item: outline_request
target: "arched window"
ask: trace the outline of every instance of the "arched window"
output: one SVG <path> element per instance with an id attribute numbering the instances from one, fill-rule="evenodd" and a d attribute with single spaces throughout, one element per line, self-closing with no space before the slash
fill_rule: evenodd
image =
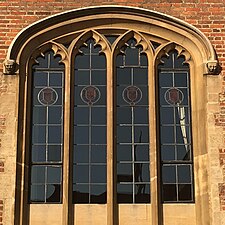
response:
<path id="1" fill-rule="evenodd" d="M 15 68 L 19 68 L 21 105 L 19 109 L 20 116 L 25 122 L 19 121 L 19 128 L 24 131 L 19 134 L 18 162 L 25 167 L 18 167 L 18 171 L 16 201 L 18 206 L 16 210 L 16 224 L 39 224 L 43 223 L 61 225 L 78 224 L 105 224 L 109 225 L 133 223 L 159 225 L 168 224 L 175 218 L 169 215 L 177 209 L 184 221 L 192 220 L 199 225 L 197 221 L 207 221 L 208 207 L 202 208 L 203 203 L 207 205 L 207 188 L 201 185 L 202 174 L 207 174 L 201 159 L 206 143 L 200 136 L 205 135 L 205 121 L 200 119 L 204 105 L 204 74 L 215 74 L 217 63 L 213 48 L 201 32 L 180 20 L 154 12 L 135 8 L 113 7 L 97 7 L 72 11 L 54 16 L 39 22 L 21 32 L 12 44 L 8 56 L 18 62 Z M 188 216 L 184 213 L 187 209 L 190 212 Z M 44 217 L 47 212 L 48 218 Z"/>

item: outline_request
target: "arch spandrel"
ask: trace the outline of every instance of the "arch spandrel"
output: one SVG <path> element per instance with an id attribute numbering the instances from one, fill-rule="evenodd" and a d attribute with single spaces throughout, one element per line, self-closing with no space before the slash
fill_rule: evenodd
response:
<path id="1" fill-rule="evenodd" d="M 198 52 L 201 57 L 200 61 L 202 62 L 203 67 L 203 74 L 217 74 L 220 72 L 219 65 L 215 52 L 210 42 L 202 32 L 193 26 L 179 19 L 158 12 L 134 7 L 114 6 L 100 6 L 77 9 L 54 15 L 41 20 L 29 26 L 21 31 L 15 38 L 11 44 L 8 51 L 7 57 L 4 64 L 5 65 L 4 73 L 9 75 L 18 72 L 17 68 L 20 69 L 21 61 L 26 59 L 27 52 L 40 45 L 46 42 L 63 35 L 75 32 L 79 30 L 92 29 L 120 29 L 123 23 L 125 30 L 133 29 L 160 37 L 165 37 L 165 31 L 167 40 L 173 42 L 176 40 L 181 46 L 185 46 L 187 43 L 191 43 L 190 47 L 193 52 Z M 20 66 L 14 66 L 15 70 L 7 71 L 7 66 L 11 61 Z"/>

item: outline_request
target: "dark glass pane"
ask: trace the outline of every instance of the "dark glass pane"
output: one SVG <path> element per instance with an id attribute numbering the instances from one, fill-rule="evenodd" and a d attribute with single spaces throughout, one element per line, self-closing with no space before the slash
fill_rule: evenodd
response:
<path id="1" fill-rule="evenodd" d="M 73 170 L 73 179 L 74 183 L 88 183 L 89 181 L 89 169 L 88 165 L 74 165 Z"/>
<path id="2" fill-rule="evenodd" d="M 168 126 L 162 126 L 161 129 L 161 143 L 175 143 L 174 134 L 174 127 Z"/>
<path id="3" fill-rule="evenodd" d="M 149 182 L 150 180 L 150 176 L 149 163 L 135 163 L 134 166 L 134 170 L 135 182 Z"/>
<path id="4" fill-rule="evenodd" d="M 88 70 L 75 70 L 75 85 L 88 85 L 90 82 L 90 71 Z"/>
<path id="5" fill-rule="evenodd" d="M 57 184 L 61 183 L 61 167 L 51 166 L 47 166 L 47 183 L 50 184 L 55 184 L 59 183 Z"/>
<path id="6" fill-rule="evenodd" d="M 82 90 L 84 87 L 75 87 L 74 94 L 74 98 L 75 98 L 74 102 L 75 106 L 78 105 L 83 105 L 87 106 L 87 104 L 83 101 L 82 100 L 80 95 Z M 74 115 L 75 117 L 75 114 Z"/>
<path id="7" fill-rule="evenodd" d="M 165 98 L 165 94 L 168 89 L 160 89 L 159 93 L 160 91 L 159 96 L 160 104 L 161 106 L 164 105 L 168 106 L 168 102 L 166 102 Z"/>
<path id="8" fill-rule="evenodd" d="M 185 60 L 184 56 L 179 56 L 179 58 L 177 52 L 175 52 L 173 53 L 175 61 L 174 63 L 175 67 L 176 68 L 180 68 L 184 67 L 182 68 L 186 67 L 186 69 L 188 64 L 183 63 L 185 62 Z"/>
<path id="9" fill-rule="evenodd" d="M 178 87 L 187 87 L 188 85 L 187 81 L 187 77 L 188 73 L 186 72 L 182 73 L 175 73 L 175 77 L 174 75 L 175 81 L 175 86 Z"/>
<path id="10" fill-rule="evenodd" d="M 95 70 L 91 72 L 92 78 L 92 84 L 95 85 L 106 85 L 106 70 Z M 105 66 L 104 68 L 106 68 Z"/>
<path id="11" fill-rule="evenodd" d="M 89 186 L 87 185 L 73 185 L 73 203 L 89 203 Z"/>
<path id="12" fill-rule="evenodd" d="M 78 163 L 88 163 L 89 159 L 89 146 L 87 145 L 77 145 L 75 146 L 74 147 L 74 155 L 73 153 L 74 158 L 73 162 Z"/>
<path id="13" fill-rule="evenodd" d="M 46 167 L 44 166 L 32 166 L 31 171 L 31 183 L 43 183 L 44 185 L 45 181 L 45 171 Z"/>
<path id="14" fill-rule="evenodd" d="M 178 182 L 181 183 L 191 183 L 191 170 L 190 165 L 180 165 L 176 168 L 178 168 Z"/>
<path id="15" fill-rule="evenodd" d="M 131 114 L 131 108 L 129 107 L 117 107 L 117 123 L 120 124 L 131 124 L 132 119 Z"/>
<path id="16" fill-rule="evenodd" d="M 31 187 L 30 200 L 33 202 L 45 202 L 45 186 L 43 185 L 33 185 L 32 183 Z"/>
<path id="17" fill-rule="evenodd" d="M 148 64 L 147 56 L 144 54 L 140 54 L 141 67 L 142 66 L 147 66 Z"/>
<path id="18" fill-rule="evenodd" d="M 134 124 L 148 124 L 148 118 L 149 114 L 148 116 L 149 110 L 148 112 L 148 107 L 134 107 Z"/>
<path id="19" fill-rule="evenodd" d="M 74 124 L 88 124 L 89 122 L 89 108 L 87 107 L 75 107 L 74 110 Z"/>
<path id="20" fill-rule="evenodd" d="M 99 127 L 101 126 L 95 126 L 93 127 L 92 128 L 92 143 L 95 144 L 106 144 L 106 128 L 105 126 Z"/>
<path id="21" fill-rule="evenodd" d="M 62 72 L 59 73 L 55 72 L 54 73 L 50 73 L 49 76 L 50 80 L 49 78 L 49 85 L 52 86 L 62 86 Z"/>
<path id="22" fill-rule="evenodd" d="M 137 48 L 127 48 L 125 54 L 125 63 L 127 66 L 130 65 L 139 65 L 139 52 Z"/>
<path id="23" fill-rule="evenodd" d="M 117 54 L 116 61 L 116 65 L 117 67 L 125 65 L 124 64 L 124 55 L 120 55 L 122 54 L 118 55 Z"/>
<path id="24" fill-rule="evenodd" d="M 117 145 L 117 161 L 132 161 L 132 145 Z"/>
<path id="25" fill-rule="evenodd" d="M 132 185 L 124 184 L 117 184 L 117 202 L 120 203 L 133 203 L 133 187 Z"/>
<path id="26" fill-rule="evenodd" d="M 129 143 L 133 142 L 131 140 L 132 135 L 131 137 L 131 127 L 129 126 L 122 126 L 118 127 L 117 125 L 117 143 Z"/>
<path id="27" fill-rule="evenodd" d="M 184 105 L 188 105 L 188 94 L 189 90 L 186 88 L 179 88 L 179 89 L 183 94 L 183 100 L 181 104 Z"/>
<path id="28" fill-rule="evenodd" d="M 176 126 L 176 143 L 184 144 L 188 144 L 189 142 L 189 130 L 188 128 L 190 127 L 184 126 Z"/>
<path id="29" fill-rule="evenodd" d="M 135 138 L 135 143 L 148 143 L 149 141 L 149 127 L 147 126 L 143 127 L 145 126 L 140 127 L 142 126 L 135 126 L 134 130 Z"/>
<path id="30" fill-rule="evenodd" d="M 173 145 L 169 146 L 171 145 L 166 145 L 168 146 L 161 146 L 161 159 L 164 161 L 168 161 L 177 159 L 175 157 L 175 146 Z"/>
<path id="31" fill-rule="evenodd" d="M 62 124 L 62 107 L 48 107 L 48 123 L 51 124 Z"/>
<path id="32" fill-rule="evenodd" d="M 132 164 L 119 163 L 118 165 L 117 163 L 117 182 L 133 182 L 133 177 L 132 173 L 133 175 L 132 168 Z"/>
<path id="33" fill-rule="evenodd" d="M 75 68 L 84 69 L 90 69 L 90 56 L 88 55 L 77 55 L 75 59 Z"/>
<path id="34" fill-rule="evenodd" d="M 144 86 L 140 87 L 141 93 L 142 91 L 142 96 L 140 100 L 137 104 L 138 105 L 148 105 L 149 104 L 148 99 L 148 90 L 147 86 L 142 87 Z"/>
<path id="35" fill-rule="evenodd" d="M 180 201 L 189 201 L 193 200 L 192 195 L 192 185 L 190 184 L 179 184 L 178 187 L 178 197 Z"/>
<path id="36" fill-rule="evenodd" d="M 48 129 L 48 143 L 61 143 L 61 126 L 49 126 Z"/>
<path id="37" fill-rule="evenodd" d="M 46 202 L 58 202 L 58 203 L 60 202 L 61 194 L 61 186 L 58 184 L 50 184 L 52 185 L 47 185 Z"/>
<path id="38" fill-rule="evenodd" d="M 188 145 L 178 145 L 177 148 L 177 159 L 180 160 L 190 160 L 190 146 Z"/>
<path id="39" fill-rule="evenodd" d="M 163 187 L 163 201 L 176 201 L 177 199 L 176 184 L 164 184 Z"/>
<path id="40" fill-rule="evenodd" d="M 117 68 L 117 85 L 121 85 L 125 84 L 126 85 L 130 85 L 131 83 L 131 78 L 130 76 L 131 72 L 131 68 Z"/>
<path id="41" fill-rule="evenodd" d="M 170 107 L 161 107 L 160 110 L 160 123 L 163 124 L 174 124 L 174 108 Z"/>
<path id="42" fill-rule="evenodd" d="M 176 123 L 179 124 L 181 123 L 181 121 L 185 123 L 185 124 L 189 124 L 189 116 L 188 107 L 179 107 L 181 108 L 176 107 L 175 110 L 176 119 Z"/>
<path id="43" fill-rule="evenodd" d="M 36 86 L 47 86 L 48 82 L 48 73 L 44 72 L 33 72 L 33 85 Z"/>
<path id="44" fill-rule="evenodd" d="M 74 129 L 74 143 L 79 144 L 85 144 L 89 143 L 89 128 L 85 126 L 85 127 L 78 126 L 80 127 L 75 126 Z"/>
<path id="45" fill-rule="evenodd" d="M 104 165 L 92 165 L 91 168 L 91 183 L 106 183 L 106 166 Z"/>
<path id="46" fill-rule="evenodd" d="M 60 105 L 61 106 L 63 104 L 62 95 L 63 97 L 62 93 L 62 89 L 60 88 L 55 88 L 53 89 L 57 92 L 58 98 L 55 104 L 53 105 Z"/>
<path id="47" fill-rule="evenodd" d="M 33 107 L 33 124 L 46 124 L 46 107 Z"/>
<path id="48" fill-rule="evenodd" d="M 52 52 L 50 52 L 50 63 L 49 67 L 52 68 L 64 68 L 64 64 L 60 64 L 59 61 L 60 63 L 61 57 L 59 56 L 54 56 L 54 53 Z"/>
<path id="49" fill-rule="evenodd" d="M 61 157 L 61 151 L 62 151 L 61 147 L 62 149 L 61 145 L 48 145 L 48 161 L 57 161 L 55 162 L 59 161 L 58 162 L 62 160 Z"/>
<path id="50" fill-rule="evenodd" d="M 102 146 L 100 145 L 96 145 L 98 146 L 92 146 L 91 149 L 91 161 L 94 163 L 98 162 L 99 163 L 106 163 L 106 147 L 107 147 L 106 145 Z"/>
<path id="51" fill-rule="evenodd" d="M 107 40 L 111 43 L 109 44 L 113 44 L 114 42 L 117 38 L 117 36 L 110 36 L 108 35 L 106 36 Z"/>
<path id="52" fill-rule="evenodd" d="M 148 184 L 142 183 L 144 184 L 136 184 L 135 187 L 135 203 L 149 203 L 150 201 L 150 185 Z"/>
<path id="53" fill-rule="evenodd" d="M 106 185 L 91 185 L 91 203 L 99 203 L 103 204 L 106 203 L 106 197 L 107 199 L 106 192 Z"/>
<path id="54" fill-rule="evenodd" d="M 135 145 L 134 148 L 135 160 L 138 161 L 149 161 L 149 146 L 147 145 Z"/>
<path id="55" fill-rule="evenodd" d="M 173 73 L 165 72 L 167 73 L 159 73 L 159 87 L 173 87 Z"/>
<path id="56" fill-rule="evenodd" d="M 172 57 L 162 57 L 162 62 L 165 62 L 161 65 L 160 66 L 160 67 L 167 68 L 174 68 L 174 64 L 173 59 Z"/>
<path id="57" fill-rule="evenodd" d="M 36 145 L 34 146 L 33 144 L 32 149 L 32 162 L 45 162 L 46 160 L 46 146 L 44 145 Z"/>
<path id="58" fill-rule="evenodd" d="M 33 126 L 32 131 L 32 143 L 45 143 L 46 141 L 46 127 L 44 126 Z"/>
<path id="59" fill-rule="evenodd" d="M 163 166 L 162 169 L 162 177 L 163 183 L 176 183 L 176 166 L 170 165 L 172 166 Z"/>
<path id="60" fill-rule="evenodd" d="M 105 69 L 106 67 L 106 60 L 104 55 L 92 55 L 91 61 L 92 65 L 91 64 L 92 68 L 93 69 Z"/>
<path id="61" fill-rule="evenodd" d="M 106 124 L 106 108 L 104 107 L 92 107 L 92 124 Z"/>
<path id="62" fill-rule="evenodd" d="M 97 103 L 95 104 L 100 105 L 106 105 L 106 87 L 103 87 L 102 86 L 98 87 L 98 88 L 100 92 L 100 97 Z"/>
<path id="63" fill-rule="evenodd" d="M 140 85 L 138 84 L 147 85 L 148 83 L 148 72 L 147 68 L 135 68 L 133 69 L 134 71 L 134 85 Z"/>

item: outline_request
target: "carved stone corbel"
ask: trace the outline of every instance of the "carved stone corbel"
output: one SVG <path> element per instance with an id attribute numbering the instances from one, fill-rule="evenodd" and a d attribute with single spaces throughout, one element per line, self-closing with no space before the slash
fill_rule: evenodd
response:
<path id="1" fill-rule="evenodd" d="M 205 66 L 206 66 L 206 73 L 204 74 L 209 75 L 218 75 L 221 71 L 221 67 L 218 62 L 217 60 L 210 60 L 212 61 L 208 61 Z"/>
<path id="2" fill-rule="evenodd" d="M 6 59 L 3 63 L 3 74 L 6 75 L 15 75 L 17 69 L 17 65 L 15 60 L 10 59 Z"/>

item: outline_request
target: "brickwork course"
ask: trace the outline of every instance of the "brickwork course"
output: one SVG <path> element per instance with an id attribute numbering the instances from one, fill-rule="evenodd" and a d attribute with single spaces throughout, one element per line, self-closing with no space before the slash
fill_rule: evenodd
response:
<path id="1" fill-rule="evenodd" d="M 17 123 L 15 114 L 18 113 L 16 109 L 17 105 L 8 105 L 15 100 L 18 93 L 12 88 L 16 77 L 7 77 L 3 76 L 3 61 L 5 60 L 8 48 L 14 38 L 21 30 L 34 22 L 54 14 L 78 8 L 103 5 L 114 5 L 133 6 L 156 11 L 178 18 L 196 27 L 206 35 L 214 47 L 220 63 L 222 70 L 219 76 L 211 78 L 207 83 L 208 91 L 208 102 L 207 104 L 209 112 L 208 117 L 208 146 L 211 159 L 209 175 L 211 184 L 211 207 L 215 209 L 212 217 L 213 225 L 224 225 L 224 222 L 215 223 L 218 220 L 225 219 L 225 0 L 131 0 L 133 1 L 124 0 L 43 0 L 39 1 L 35 0 L 0 0 L 0 221 L 0 225 L 6 225 L 13 224 L 9 217 L 12 209 L 10 200 L 13 201 L 13 194 L 12 187 L 15 183 L 15 169 L 16 153 L 11 151 L 10 143 L 12 136 L 12 129 L 15 129 Z M 9 182 L 3 183 L 6 178 Z M 4 104 L 1 99 L 5 99 Z"/>

